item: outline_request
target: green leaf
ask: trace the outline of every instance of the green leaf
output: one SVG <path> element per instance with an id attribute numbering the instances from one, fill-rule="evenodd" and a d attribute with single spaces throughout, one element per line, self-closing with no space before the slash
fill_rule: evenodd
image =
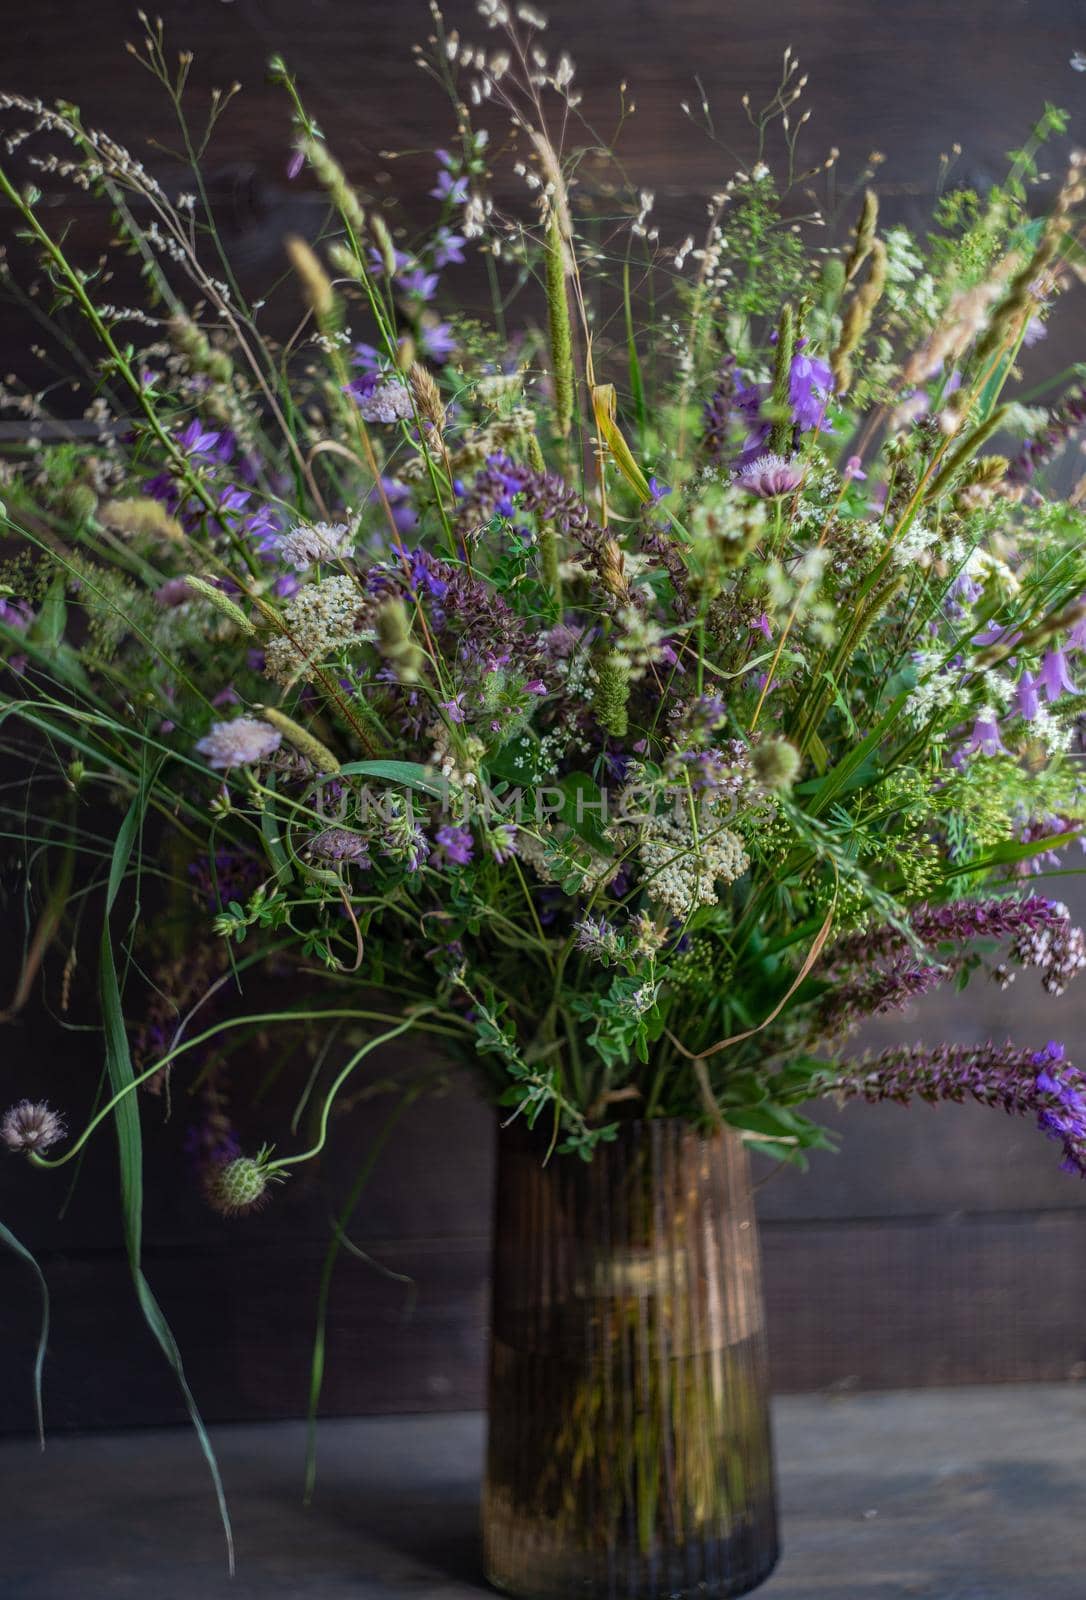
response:
<path id="1" fill-rule="evenodd" d="M 50 1320 L 50 1300 L 48 1286 L 42 1270 L 32 1253 L 4 1224 L 0 1222 L 0 1241 L 31 1268 L 37 1278 L 41 1300 L 41 1319 L 34 1366 L 33 1391 L 37 1431 L 41 1448 L 45 1445 L 42 1389 L 43 1371 L 47 1348 Z"/>
<path id="2" fill-rule="evenodd" d="M 187 1410 L 211 1475 L 226 1540 L 229 1571 L 234 1572 L 234 1551 L 232 1529 L 219 1468 L 207 1431 L 186 1379 L 180 1352 L 168 1323 L 146 1280 L 142 1267 L 142 1197 L 143 1193 L 142 1138 L 138 1101 L 134 1093 L 127 1092 L 113 1110 L 117 1134 L 126 1250 L 139 1304 L 149 1328 L 175 1374 Z M 105 1038 L 107 1069 L 113 1094 L 129 1089 L 134 1080 L 110 932 L 109 920 L 141 826 L 147 801 L 146 787 L 141 787 L 124 818 L 112 852 L 100 948 L 99 988 Z"/>
<path id="3" fill-rule="evenodd" d="M 278 818 L 272 809 L 264 807 L 260 814 L 261 831 L 269 861 L 275 872 L 277 879 L 281 882 L 290 882 L 294 875 L 292 866 L 283 843 Z M 275 790 L 275 773 L 270 773 L 267 778 L 266 783 L 268 788 Z"/>
<path id="4" fill-rule="evenodd" d="M 605 832 L 606 821 L 602 791 L 593 778 L 587 773 L 572 773 L 560 779 L 557 785 L 564 797 L 558 819 L 588 843 L 599 849 L 606 849 L 608 845 Z"/>
<path id="5" fill-rule="evenodd" d="M 394 760 L 366 760 L 343 764 L 335 777 L 356 776 L 372 777 L 388 783 L 413 789 L 439 799 L 447 798 L 449 790 L 448 782 L 428 768 L 418 763 Z"/>

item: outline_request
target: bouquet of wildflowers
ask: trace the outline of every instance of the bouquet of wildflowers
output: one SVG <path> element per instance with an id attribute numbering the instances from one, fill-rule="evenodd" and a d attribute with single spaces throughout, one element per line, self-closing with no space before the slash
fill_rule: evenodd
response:
<path id="1" fill-rule="evenodd" d="M 580 113 L 575 71 L 531 9 L 483 0 L 484 44 L 461 41 L 437 13 L 419 65 L 453 97 L 456 141 L 437 153 L 431 211 L 422 223 L 347 181 L 283 62 L 271 63 L 294 126 L 288 173 L 328 198 L 320 238 L 285 240 L 283 278 L 267 305 L 247 302 L 216 229 L 200 162 L 229 96 L 214 96 L 203 129 L 186 118 L 187 55 L 174 61 L 156 24 L 137 53 L 176 105 L 193 174 L 176 194 L 75 110 L 8 94 L 0 189 L 40 270 L 31 306 L 57 319 L 86 408 L 82 426 L 48 421 L 48 394 L 7 387 L 2 400 L 31 426 L 2 467 L 8 552 L 0 572 L 4 734 L 34 775 L 33 804 L 8 800 L 9 828 L 24 832 L 37 918 L 20 992 L 54 943 L 95 945 L 110 1085 L 96 1105 L 51 1111 L 28 1080 L 1 1133 L 40 1167 L 67 1161 L 109 1119 L 118 1125 L 130 1218 L 137 1216 L 142 1091 L 192 1092 L 194 1141 L 211 1204 L 242 1213 L 326 1144 L 342 1092 L 379 1045 L 413 1029 L 476 1064 L 504 1116 L 541 1124 L 555 1149 L 585 1159 L 629 1117 L 729 1124 L 767 1153 L 795 1161 L 828 1136 L 799 1108 L 818 1096 L 977 1101 L 1037 1119 L 1073 1170 L 1086 1170 L 1086 1080 L 1057 1045 L 1030 1040 L 857 1055 L 849 1038 L 862 1020 L 969 977 L 1005 984 L 1029 966 L 1056 995 L 1086 962 L 1084 938 L 1039 880 L 1086 827 L 1078 751 L 1086 668 L 1086 478 L 1057 495 L 1044 486 L 1086 418 L 1080 366 L 1041 391 L 1024 391 L 1019 359 L 1080 273 L 1080 163 L 1039 203 L 1037 151 L 1067 125 L 1050 107 L 1000 186 L 983 195 L 945 181 L 929 234 L 884 225 L 869 172 L 831 213 L 835 155 L 803 168 L 798 62 L 786 53 L 779 90 L 751 119 L 752 159 L 711 197 L 703 237 L 673 238 L 618 168 L 593 188 L 601 144 Z M 229 1090 L 231 1045 L 261 1029 L 297 1041 L 299 1116 L 274 1148 L 254 1150 Z M 43 192 L 55 177 L 97 196 L 145 286 L 138 305 L 111 303 L 107 268 L 51 229 Z M 490 284 L 493 314 L 457 310 L 457 278 Z M 274 1011 L 247 1007 L 246 991 L 263 970 L 288 997 Z M 524 205 L 512 215 L 493 197 L 500 165 L 523 182 Z M 165 907 L 150 929 L 130 920 L 138 884 Z"/>

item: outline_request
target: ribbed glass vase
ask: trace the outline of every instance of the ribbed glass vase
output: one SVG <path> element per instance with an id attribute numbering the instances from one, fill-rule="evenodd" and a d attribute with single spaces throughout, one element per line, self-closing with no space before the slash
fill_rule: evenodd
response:
<path id="1" fill-rule="evenodd" d="M 759 1250 L 746 1151 L 733 1133 L 703 1137 L 682 1121 L 660 1120 L 624 1124 L 615 1143 L 601 1145 L 590 1163 L 557 1154 L 544 1165 L 546 1138 L 517 1122 L 500 1131 L 496 1203 L 488 1448 L 483 1501 L 484 1558 L 488 1578 L 497 1588 L 533 1600 L 572 1596 L 643 1600 L 738 1596 L 758 1587 L 774 1567 L 778 1551 Z"/>

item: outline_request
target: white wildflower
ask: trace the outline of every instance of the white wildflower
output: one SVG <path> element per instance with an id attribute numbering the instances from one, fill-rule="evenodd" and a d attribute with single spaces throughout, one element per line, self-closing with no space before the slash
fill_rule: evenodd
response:
<path id="1" fill-rule="evenodd" d="M 248 765 L 267 758 L 277 750 L 281 742 L 281 734 L 267 723 L 257 718 L 243 715 L 228 721 L 215 722 L 207 735 L 196 743 L 196 751 L 205 757 L 212 768 L 226 770 L 239 765 Z"/>
<path id="2" fill-rule="evenodd" d="M 282 613 L 284 633 L 270 639 L 265 646 L 265 673 L 275 681 L 288 686 L 334 654 L 373 635 L 362 631 L 363 598 L 354 579 L 346 575 L 340 575 L 307 585 L 285 602 Z"/>
<path id="3" fill-rule="evenodd" d="M 929 549 L 938 537 L 937 530 L 917 519 L 893 547 L 891 558 L 895 566 L 902 567 L 914 565 Z"/>
<path id="4" fill-rule="evenodd" d="M 379 383 L 370 393 L 359 400 L 358 404 L 363 420 L 388 424 L 410 419 L 413 414 L 411 395 L 406 383 L 402 379 L 396 378 Z"/>
<path id="5" fill-rule="evenodd" d="M 354 530 L 347 524 L 321 521 L 313 524 L 299 524 L 277 540 L 277 548 L 282 557 L 297 569 L 301 570 L 317 562 L 332 563 L 343 560 L 353 552 Z"/>

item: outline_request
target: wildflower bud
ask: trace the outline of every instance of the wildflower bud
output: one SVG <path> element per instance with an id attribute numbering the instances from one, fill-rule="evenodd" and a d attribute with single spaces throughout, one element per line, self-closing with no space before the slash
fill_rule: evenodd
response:
<path id="1" fill-rule="evenodd" d="M 628 715 L 627 708 L 630 691 L 628 659 L 619 651 L 613 648 L 606 651 L 596 662 L 596 681 L 592 702 L 592 710 L 601 727 L 612 737 L 622 738 L 628 731 Z"/>
<path id="2" fill-rule="evenodd" d="M 277 708 L 264 706 L 257 706 L 263 720 L 269 723 L 321 773 L 334 773 L 340 770 L 340 761 L 321 741 Z"/>
<path id="3" fill-rule="evenodd" d="M 409 684 L 418 682 L 425 658 L 424 650 L 411 638 L 408 616 L 402 600 L 394 598 L 387 601 L 379 608 L 376 618 L 377 644 L 381 654 L 393 668 L 400 683 Z"/>
<path id="4" fill-rule="evenodd" d="M 63 1118 L 52 1110 L 46 1102 L 32 1102 L 25 1099 L 8 1110 L 0 1121 L 0 1139 L 13 1151 L 35 1154 L 47 1149 L 65 1136 L 66 1128 Z"/>
<path id="5" fill-rule="evenodd" d="M 286 251 L 292 266 L 301 281 L 305 296 L 318 322 L 323 324 L 331 319 L 335 311 L 336 301 L 332 285 L 319 259 L 307 243 L 298 236 L 290 235 L 285 242 Z"/>
<path id="6" fill-rule="evenodd" d="M 759 782 L 767 789 L 778 791 L 790 789 L 798 776 L 801 764 L 801 757 L 795 746 L 783 739 L 768 738 L 760 741 L 751 750 L 751 759 L 755 774 Z"/>
<path id="7" fill-rule="evenodd" d="M 385 271 L 390 278 L 397 273 L 396 251 L 390 231 L 380 214 L 375 212 L 370 216 L 370 228 Z"/>
<path id="8" fill-rule="evenodd" d="M 225 1217 L 232 1217 L 259 1209 L 267 1202 L 269 1188 L 272 1183 L 282 1181 L 282 1174 L 271 1171 L 268 1160 L 268 1152 L 262 1151 L 255 1157 L 239 1157 L 215 1164 L 209 1171 L 205 1180 L 205 1195 L 210 1206 Z"/>

